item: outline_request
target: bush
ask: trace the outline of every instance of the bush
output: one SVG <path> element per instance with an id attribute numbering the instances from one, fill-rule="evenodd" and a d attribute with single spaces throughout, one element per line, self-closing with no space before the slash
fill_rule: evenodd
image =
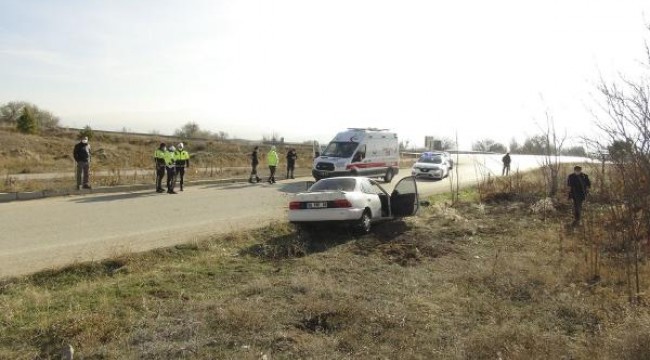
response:
<path id="1" fill-rule="evenodd" d="M 18 118 L 17 122 L 16 127 L 21 133 L 30 134 L 34 134 L 38 132 L 38 128 L 36 119 L 33 114 L 31 110 L 26 106 L 23 110 L 23 114 Z"/>
<path id="2" fill-rule="evenodd" d="M 84 128 L 79 130 L 79 136 L 78 134 L 79 139 L 86 137 L 90 140 L 93 138 L 93 132 L 92 128 L 88 125 L 87 124 Z"/>

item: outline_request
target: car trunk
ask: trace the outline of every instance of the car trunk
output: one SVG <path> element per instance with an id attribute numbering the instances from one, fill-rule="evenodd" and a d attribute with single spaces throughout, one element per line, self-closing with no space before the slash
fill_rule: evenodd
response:
<path id="1" fill-rule="evenodd" d="M 294 197 L 293 201 L 306 202 L 331 201 L 345 199 L 345 192 L 339 191 L 328 191 L 324 192 L 320 192 L 300 193 Z"/>

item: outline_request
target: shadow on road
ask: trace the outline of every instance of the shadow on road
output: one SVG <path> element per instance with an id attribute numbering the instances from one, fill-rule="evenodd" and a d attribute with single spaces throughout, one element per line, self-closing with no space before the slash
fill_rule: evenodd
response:
<path id="1" fill-rule="evenodd" d="M 261 182 L 259 185 L 254 183 L 236 183 L 228 185 L 219 184 L 209 185 L 201 187 L 201 189 L 207 189 L 226 190 L 234 190 L 250 188 L 261 185 Z"/>
<path id="2" fill-rule="evenodd" d="M 203 186 L 202 189 L 232 190 L 237 190 L 258 187 L 271 188 L 283 193 L 294 194 L 305 191 L 309 188 L 313 182 L 303 181 L 284 183 L 281 181 L 274 184 L 270 184 L 264 181 L 259 182 L 261 183 L 241 183 L 226 185 L 219 185 L 219 184 Z"/>
<path id="3" fill-rule="evenodd" d="M 281 185 L 278 190 L 281 192 L 286 193 L 295 194 L 306 191 L 313 183 L 312 181 L 299 181 L 301 182 L 297 182 L 282 184 Z"/>
<path id="4" fill-rule="evenodd" d="M 88 197 L 72 199 L 71 201 L 78 203 L 87 203 L 104 202 L 124 200 L 146 197 L 155 196 L 165 196 L 169 194 L 158 194 L 154 192 L 137 192 L 135 193 L 124 193 L 108 195 Z"/>

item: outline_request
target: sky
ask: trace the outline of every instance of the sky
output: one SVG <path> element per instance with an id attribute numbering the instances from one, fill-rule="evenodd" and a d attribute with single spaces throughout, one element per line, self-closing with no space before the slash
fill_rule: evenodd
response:
<path id="1" fill-rule="evenodd" d="M 143 0 L 0 0 L 0 103 L 17 100 L 29 101 L 60 116 L 62 125 L 169 134 L 191 120 L 207 131 L 224 131 L 235 137 L 256 139 L 276 133 L 289 141 L 330 140 L 335 133 L 349 127 L 389 128 L 414 145 L 424 145 L 424 136 L 457 137 L 465 149 L 474 141 L 489 138 L 505 143 L 538 133 L 547 112 L 553 116 L 558 130 L 575 139 L 593 132 L 593 110 L 598 107 L 597 85 L 601 78 L 614 82 L 619 74 L 634 76 L 643 72 L 644 41 L 650 39 L 650 1 L 623 0 L 467 1 L 297 0 L 293 1 Z"/>

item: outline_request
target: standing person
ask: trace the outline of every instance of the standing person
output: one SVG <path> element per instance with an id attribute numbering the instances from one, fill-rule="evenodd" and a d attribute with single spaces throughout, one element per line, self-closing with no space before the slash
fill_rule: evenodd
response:
<path id="1" fill-rule="evenodd" d="M 279 162 L 279 158 L 275 146 L 271 146 L 271 148 L 268 154 L 267 155 L 267 163 L 269 167 L 270 173 L 270 175 L 268 181 L 271 184 L 276 183 L 275 176 L 276 169 Z"/>
<path id="2" fill-rule="evenodd" d="M 255 178 L 257 183 L 258 181 L 258 184 L 261 180 L 258 175 L 257 171 L 257 167 L 259 164 L 259 159 L 258 154 L 259 146 L 255 146 L 253 151 L 251 155 L 251 173 L 249 179 L 249 183 L 253 183 L 253 175 Z"/>
<path id="3" fill-rule="evenodd" d="M 502 176 L 508 176 L 510 171 L 510 169 L 511 159 L 509 151 L 502 157 L 503 167 L 502 172 Z"/>
<path id="4" fill-rule="evenodd" d="M 88 137 L 83 137 L 80 142 L 75 145 L 73 152 L 73 156 L 76 163 L 76 178 L 77 190 L 79 190 L 83 187 L 85 189 L 91 189 L 91 186 L 89 184 L 89 175 L 90 151 L 90 146 L 88 143 Z"/>
<path id="5" fill-rule="evenodd" d="M 185 168 L 189 168 L 190 164 L 190 156 L 189 152 L 184 149 L 184 145 L 182 142 L 178 144 L 178 147 L 174 154 L 176 168 L 176 172 L 179 177 L 180 191 L 183 191 Z"/>
<path id="6" fill-rule="evenodd" d="M 585 201 L 591 185 L 590 181 L 587 175 L 582 173 L 582 169 L 579 165 L 574 167 L 574 172 L 568 176 L 569 198 L 573 200 L 573 208 L 574 220 L 572 224 L 574 226 L 578 225 L 581 219 L 582 207 L 583 202 Z"/>
<path id="7" fill-rule="evenodd" d="M 166 163 L 166 157 L 165 153 L 167 152 L 165 143 L 161 143 L 158 149 L 155 150 L 154 155 L 155 164 L 156 170 L 156 192 L 161 193 L 165 191 L 162 186 L 162 180 L 165 175 Z"/>
<path id="8" fill-rule="evenodd" d="M 287 162 L 287 173 L 286 178 L 289 179 L 295 179 L 294 176 L 295 164 L 298 156 L 296 151 L 295 148 L 291 148 L 288 152 L 286 156 Z"/>
<path id="9" fill-rule="evenodd" d="M 167 194 L 178 194 L 174 190 L 176 180 L 175 175 L 175 161 L 174 154 L 176 149 L 172 144 L 165 153 L 165 163 L 167 171 Z"/>

